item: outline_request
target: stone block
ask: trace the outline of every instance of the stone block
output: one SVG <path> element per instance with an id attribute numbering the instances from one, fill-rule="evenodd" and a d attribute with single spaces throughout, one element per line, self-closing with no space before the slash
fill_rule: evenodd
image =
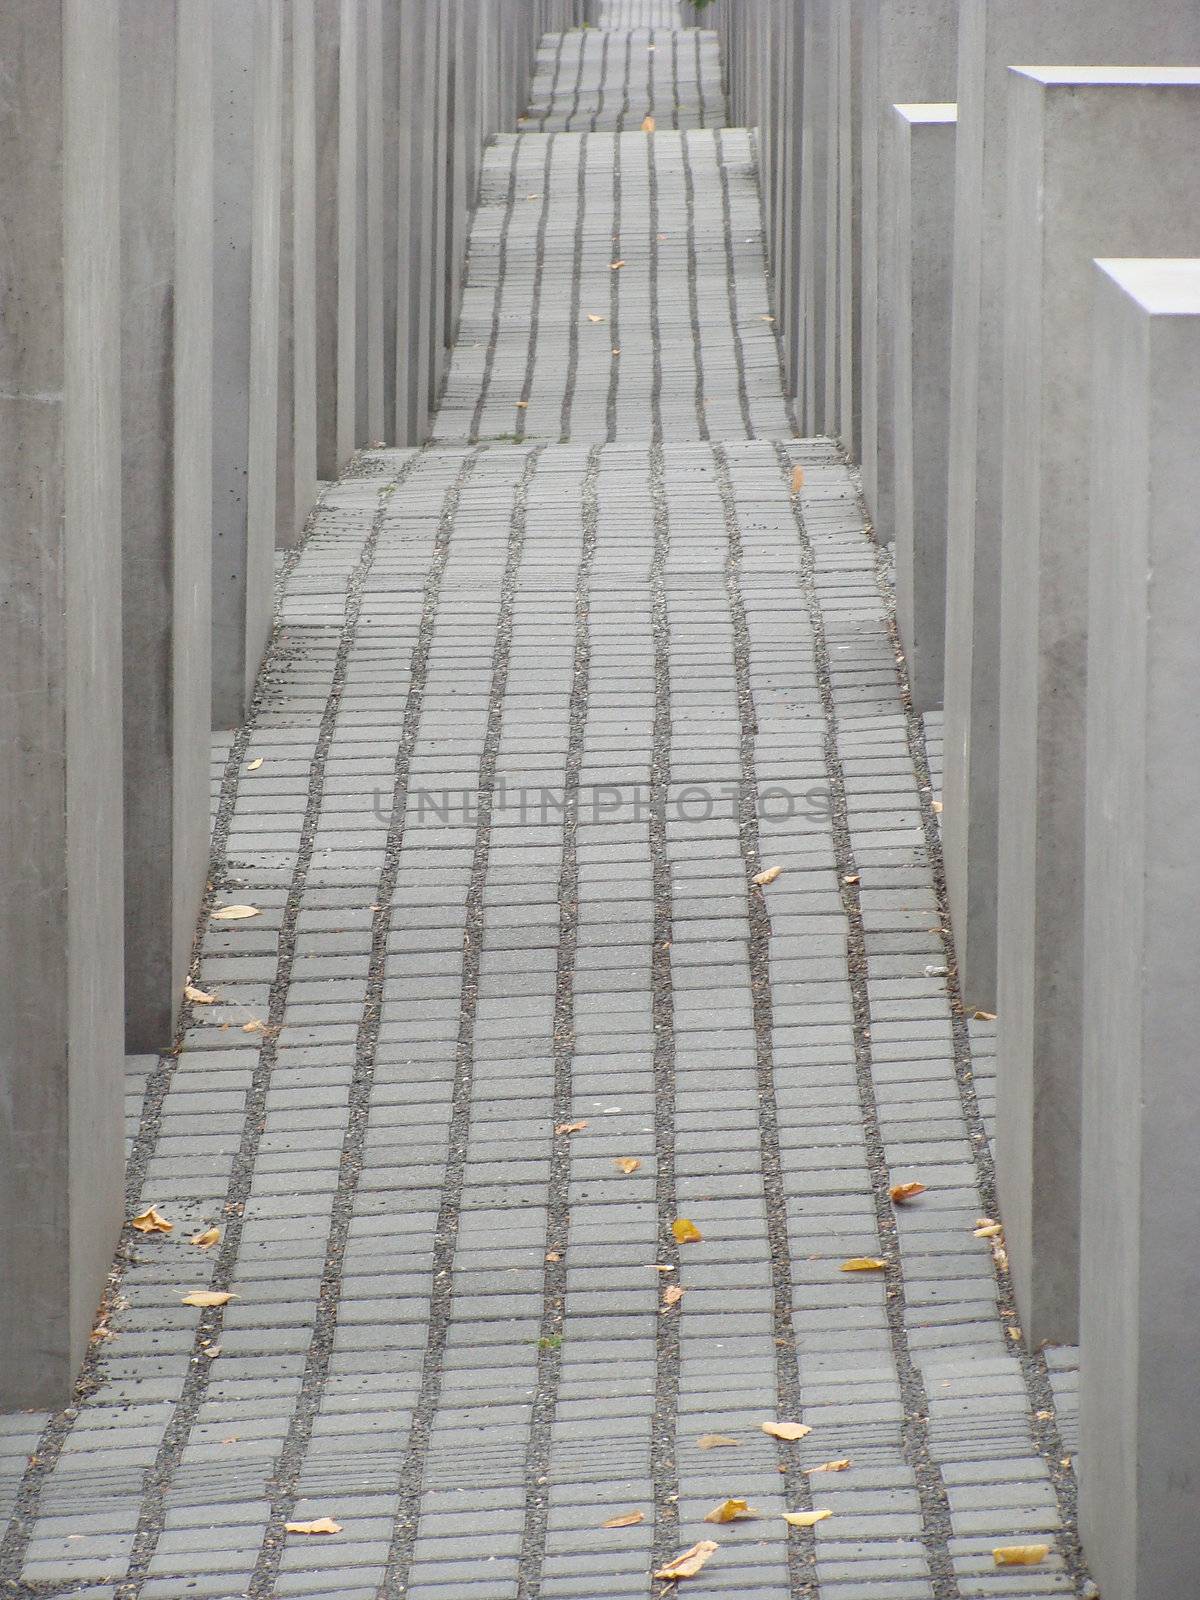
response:
<path id="1" fill-rule="evenodd" d="M 829 228 L 829 193 L 836 166 L 835 120 L 836 46 L 832 0 L 806 0 L 803 12 L 803 67 L 800 187 L 795 198 L 800 258 L 801 377 L 799 387 L 801 432 L 810 435 L 828 434 L 834 424 L 827 387 L 833 379 L 826 340 L 829 323 L 826 293 L 827 280 L 836 273 L 836 233 Z"/>
<path id="2" fill-rule="evenodd" d="M 434 174 L 432 168 L 430 53 L 431 17 L 429 0 L 417 0 L 405 11 L 399 54 L 400 84 L 399 92 L 398 163 L 399 249 L 397 267 L 396 376 L 396 443 L 408 445 L 422 442 L 429 430 L 429 354 L 431 339 L 431 293 Z"/>
<path id="3" fill-rule="evenodd" d="M 121 246 L 122 610 L 124 703 L 125 957 L 126 1047 L 134 1053 L 167 1049 L 173 1038 L 208 867 L 211 670 L 212 278 L 212 115 L 211 20 L 207 10 L 182 0 L 130 0 L 121 7 Z"/>
<path id="4" fill-rule="evenodd" d="M 891 205 L 881 179 L 886 121 L 893 103 L 945 103 L 955 99 L 957 0 L 880 0 L 864 10 L 862 41 L 861 158 L 862 221 L 861 226 L 861 458 L 864 488 L 877 539 L 889 543 L 893 536 L 892 478 L 894 467 L 891 405 L 893 386 L 890 342 L 892 286 L 881 266 L 892 250 L 880 233 L 891 225 Z"/>
<path id="5" fill-rule="evenodd" d="M 1000 534 L 1000 461 L 1002 400 L 1001 319 L 1004 265 L 1003 225 L 1008 66 L 1024 62 L 1100 64 L 1145 61 L 1184 64 L 1200 60 L 1200 8 L 1191 0 L 1155 0 L 1151 27 L 1146 8 L 1110 0 L 961 0 L 959 11 L 959 68 L 951 386 L 944 814 L 944 855 L 963 994 L 970 1006 L 996 1010 L 996 895 Z"/>
<path id="6" fill-rule="evenodd" d="M 214 116 L 214 304 L 221 308 L 214 325 L 213 532 L 213 726 L 235 727 L 244 716 L 270 632 L 272 613 L 278 411 L 279 271 L 281 155 L 282 15 L 268 0 L 213 0 Z"/>
<path id="7" fill-rule="evenodd" d="M 122 754 L 119 104 L 120 7 L 112 0 L 12 0 L 0 9 L 0 59 L 6 64 L 0 135 L 7 161 L 0 191 L 0 232 L 4 239 L 4 314 L 0 324 L 0 589 L 4 597 L 0 645 L 0 876 L 5 900 L 0 939 L 0 1239 L 0 1407 L 56 1407 L 67 1403 L 109 1269 L 123 1214 Z"/>
<path id="8" fill-rule="evenodd" d="M 316 18 L 315 0 L 293 0 L 291 11 L 291 204 L 292 226 L 291 318 L 293 499 L 294 515 L 290 540 L 280 527 L 280 543 L 292 543 L 300 536 L 317 496 L 317 253 L 316 249 L 317 199 Z"/>
<path id="9" fill-rule="evenodd" d="M 894 249 L 894 259 L 883 259 L 883 269 L 892 284 L 893 418 L 895 462 L 895 576 L 897 617 L 915 708 L 921 712 L 941 708 L 944 664 L 948 396 L 952 262 L 951 257 L 956 107 L 951 104 L 894 106 L 885 153 L 885 191 L 893 197 L 893 223 L 886 236 Z"/>
<path id="10" fill-rule="evenodd" d="M 1200 136 L 1200 68 L 1010 68 L 1009 182 L 1006 209 L 999 771 L 997 1170 L 1022 1324 L 1033 1341 L 1074 1342 L 1078 1332 L 1078 1274 L 1084 751 L 1087 613 L 1086 587 L 1089 388 L 1091 260 L 1148 247 L 1165 254 L 1200 254 L 1200 165 L 1163 159 L 1163 151 L 1190 150 Z"/>
<path id="11" fill-rule="evenodd" d="M 1136 1600 L 1187 1594 L 1200 1570 L 1200 1527 L 1194 1514 L 1195 1443 L 1200 1430 L 1200 1327 L 1199 1190 L 1194 1177 L 1200 1128 L 1194 1053 L 1200 1023 L 1194 962 L 1200 939 L 1200 887 L 1193 882 L 1200 857 L 1200 726 L 1195 713 L 1196 653 L 1195 597 L 1200 588 L 1196 509 L 1200 502 L 1200 260 L 1101 261 L 1094 271 L 1090 556 L 1088 639 L 1084 974 L 1080 1521 L 1089 1562 L 1103 1594 Z"/>
<path id="12" fill-rule="evenodd" d="M 832 428 L 853 460 L 859 457 L 861 432 L 861 282 L 862 156 L 861 151 L 862 37 L 865 0 L 836 0 L 837 70 L 836 102 L 837 120 L 837 261 L 831 315 L 836 316 L 837 408 Z"/>

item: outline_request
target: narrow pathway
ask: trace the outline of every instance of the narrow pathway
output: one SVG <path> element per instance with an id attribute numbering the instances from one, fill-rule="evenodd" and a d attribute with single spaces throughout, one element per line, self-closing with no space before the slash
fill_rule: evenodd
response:
<path id="1" fill-rule="evenodd" d="M 952 989 L 933 793 L 920 724 L 906 711 L 885 573 L 834 445 L 794 439 L 770 316 L 749 135 L 723 126 L 713 38 L 652 27 L 547 40 L 528 119 L 488 152 L 460 335 L 432 447 L 366 453 L 325 498 L 310 538 L 285 567 L 275 639 L 252 716 L 219 777 L 213 899 L 257 914 L 208 924 L 183 1051 L 153 1064 L 131 1101 L 130 1215 L 153 1202 L 173 1232 L 129 1235 L 77 1406 L 59 1417 L 4 1419 L 0 1485 L 15 1511 L 0 1548 L 1 1593 L 115 1600 L 299 1596 L 361 1600 L 642 1600 L 670 1589 L 650 1573 L 705 1536 L 720 1546 L 685 1593 L 772 1600 L 947 1600 L 1077 1594 L 1068 1448 L 1044 1355 L 1023 1348 L 999 1244 L 973 1231 L 994 1206 L 985 1090 Z M 996 1573 L 991 1548 L 1046 1539 L 1042 1566 Z M 759 1516 L 714 1527 L 705 1513 L 734 1497 Z M 331 1537 L 284 1530 L 326 1516 L 341 1526 Z M 777 1420 L 812 1430 L 796 1443 L 763 1432 Z M 812 1527 L 788 1528 L 782 1512 L 830 1513 Z M 230 1299 L 204 1308 L 180 1303 L 194 1289 Z M 907 1205 L 889 1192 L 903 1182 L 927 1186 Z"/>

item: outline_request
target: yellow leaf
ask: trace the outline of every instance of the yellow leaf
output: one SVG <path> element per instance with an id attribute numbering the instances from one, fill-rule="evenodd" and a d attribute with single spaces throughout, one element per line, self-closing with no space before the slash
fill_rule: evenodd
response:
<path id="1" fill-rule="evenodd" d="M 697 1441 L 698 1447 L 705 1450 L 721 1447 L 736 1447 L 741 1442 L 731 1437 L 720 1434 L 706 1434 L 699 1437 Z"/>
<path id="2" fill-rule="evenodd" d="M 891 1187 L 890 1196 L 894 1204 L 903 1204 L 926 1191 L 926 1186 L 922 1183 L 914 1181 L 897 1184 Z"/>
<path id="3" fill-rule="evenodd" d="M 148 1234 L 157 1232 L 168 1233 L 173 1230 L 174 1225 L 158 1212 L 153 1205 L 131 1219 L 131 1224 L 134 1229 L 144 1234 Z"/>
<path id="4" fill-rule="evenodd" d="M 262 1019 L 254 1019 L 241 1026 L 241 1031 L 249 1033 L 266 1033 L 268 1030 L 267 1025 Z"/>
<path id="5" fill-rule="evenodd" d="M 776 865 L 761 872 L 752 878 L 753 885 L 762 887 L 774 882 L 780 875 L 783 870 L 782 866 Z"/>
<path id="6" fill-rule="evenodd" d="M 843 1263 L 840 1270 L 844 1272 L 862 1272 L 881 1271 L 886 1269 L 886 1263 L 883 1259 L 877 1258 L 859 1257 L 861 1258 L 852 1258 Z"/>
<path id="7" fill-rule="evenodd" d="M 342 1531 L 342 1525 L 327 1517 L 305 1522 L 289 1522 L 285 1524 L 285 1530 L 290 1533 L 306 1535 L 333 1535 Z"/>
<path id="8" fill-rule="evenodd" d="M 604 323 L 606 319 L 603 315 L 589 313 L 587 316 L 587 320 L 593 324 L 600 324 Z"/>
<path id="9" fill-rule="evenodd" d="M 773 323 L 775 320 L 774 316 L 770 314 L 760 314 L 760 320 L 769 323 Z"/>
<path id="10" fill-rule="evenodd" d="M 931 801 L 931 808 L 935 814 L 942 814 L 943 810 L 943 803 L 937 800 Z"/>
<path id="11" fill-rule="evenodd" d="M 516 407 L 519 409 L 527 409 L 529 405 L 529 400 L 520 400 L 516 402 Z"/>
<path id="12" fill-rule="evenodd" d="M 663 1303 L 667 1308 L 679 1303 L 685 1291 L 683 1287 L 677 1284 L 670 1284 L 663 1290 Z"/>
<path id="13" fill-rule="evenodd" d="M 619 270 L 626 264 L 624 259 L 619 259 L 610 263 L 610 270 Z"/>
<path id="14" fill-rule="evenodd" d="M 996 1014 L 982 1010 L 976 1010 L 973 1014 L 973 1020 L 984 1021 L 993 1021 L 997 1019 Z"/>
<path id="15" fill-rule="evenodd" d="M 812 1430 L 809 1426 L 793 1422 L 766 1421 L 761 1423 L 761 1429 L 765 1434 L 781 1440 L 791 1442 L 796 1441 L 810 1434 Z"/>
<path id="16" fill-rule="evenodd" d="M 554 1131 L 556 1135 L 568 1135 L 585 1130 L 588 1126 L 587 1120 L 581 1120 L 573 1122 L 563 1123 L 556 1125 Z"/>
<path id="17" fill-rule="evenodd" d="M 638 1158 L 627 1157 L 615 1158 L 614 1164 L 624 1175 L 630 1175 L 638 1170 L 642 1164 Z"/>
<path id="18" fill-rule="evenodd" d="M 182 1303 L 189 1306 L 201 1308 L 208 1308 L 224 1306 L 235 1297 L 231 1292 L 211 1291 L 193 1291 L 182 1298 Z"/>
<path id="19" fill-rule="evenodd" d="M 821 1509 L 805 1512 L 790 1512 L 782 1514 L 784 1519 L 789 1525 L 799 1528 L 809 1528 L 832 1516 L 832 1511 L 828 1509 Z"/>
<path id="20" fill-rule="evenodd" d="M 693 1222 L 685 1218 L 676 1218 L 672 1224 L 672 1231 L 675 1241 L 679 1244 L 702 1242 L 703 1235 Z"/>
<path id="21" fill-rule="evenodd" d="M 603 1529 L 617 1529 L 642 1524 L 645 1520 L 644 1513 L 639 1510 L 609 1519 L 600 1525 Z"/>
<path id="22" fill-rule="evenodd" d="M 720 1524 L 757 1517 L 761 1514 L 754 1508 L 750 1507 L 745 1499 L 733 1498 L 720 1503 L 703 1517 L 706 1522 Z"/>
<path id="23" fill-rule="evenodd" d="M 843 1458 L 835 1460 L 828 1461 L 814 1467 L 801 1469 L 808 1473 L 829 1472 L 841 1472 L 850 1468 L 852 1464 L 851 1458 Z"/>
<path id="24" fill-rule="evenodd" d="M 554 1251 L 550 1251 L 545 1254 L 544 1258 L 546 1262 L 556 1263 L 562 1261 L 562 1256 L 560 1252 Z"/>
<path id="25" fill-rule="evenodd" d="M 802 466 L 796 465 L 793 470 L 791 480 L 791 494 L 796 497 L 800 492 L 804 483 L 804 471 Z"/>
<path id="26" fill-rule="evenodd" d="M 641 126 L 641 131 L 645 133 L 654 133 L 656 124 L 655 119 L 652 115 L 646 115 Z"/>
<path id="27" fill-rule="evenodd" d="M 216 1003 L 216 996 L 188 984 L 184 990 L 184 997 L 193 1004 L 202 1005 L 211 1005 Z"/>
<path id="28" fill-rule="evenodd" d="M 189 1242 L 202 1249 L 208 1249 L 218 1243 L 221 1236 L 219 1228 L 213 1226 L 191 1237 Z"/>
<path id="29" fill-rule="evenodd" d="M 851 874 L 843 877 L 842 882 L 848 886 L 856 886 L 860 884 L 861 878 L 859 874 Z"/>
<path id="30" fill-rule="evenodd" d="M 620 355 L 621 351 L 620 347 L 613 347 L 611 351 L 612 356 L 616 357 Z"/>
<path id="31" fill-rule="evenodd" d="M 240 920 L 254 917 L 262 914 L 259 909 L 251 906 L 234 904 L 217 908 L 212 913 L 212 920 Z"/>
<path id="32" fill-rule="evenodd" d="M 654 1579 L 665 1580 L 673 1580 L 697 1575 L 719 1546 L 716 1542 L 709 1540 L 701 1540 L 663 1567 L 653 1573 Z"/>
<path id="33" fill-rule="evenodd" d="M 1047 1558 L 1051 1548 L 1045 1544 L 1008 1546 L 993 1548 L 993 1555 L 996 1566 L 1029 1566 L 1039 1564 Z"/>
<path id="34" fill-rule="evenodd" d="M 981 1238 L 994 1238 L 1003 1234 L 1003 1227 L 999 1222 L 987 1221 L 979 1224 L 974 1230 L 974 1237 Z"/>
<path id="35" fill-rule="evenodd" d="M 264 758 L 260 757 L 253 760 L 247 764 L 246 771 L 257 771 L 264 765 Z"/>

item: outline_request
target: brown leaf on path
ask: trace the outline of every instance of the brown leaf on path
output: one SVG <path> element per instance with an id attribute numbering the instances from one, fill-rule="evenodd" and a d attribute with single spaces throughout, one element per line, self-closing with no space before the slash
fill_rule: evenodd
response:
<path id="1" fill-rule="evenodd" d="M 772 1437 L 789 1442 L 796 1441 L 810 1434 L 812 1430 L 810 1426 L 793 1422 L 765 1421 L 760 1424 L 762 1432 Z"/>
<path id="2" fill-rule="evenodd" d="M 707 1513 L 703 1520 L 710 1523 L 722 1524 L 755 1518 L 762 1514 L 750 1506 L 744 1498 L 731 1498 L 720 1503 Z"/>
<path id="3" fill-rule="evenodd" d="M 685 1289 L 679 1284 L 669 1284 L 663 1290 L 663 1305 L 668 1308 L 679 1303 L 684 1295 Z"/>
<path id="4" fill-rule="evenodd" d="M 651 115 L 646 115 L 643 120 L 641 127 L 641 131 L 645 133 L 653 133 L 656 127 L 655 118 Z"/>
<path id="5" fill-rule="evenodd" d="M 698 1447 L 705 1450 L 721 1447 L 735 1447 L 740 1445 L 740 1441 L 723 1434 L 710 1433 L 700 1436 L 697 1441 Z"/>
<path id="6" fill-rule="evenodd" d="M 972 1020 L 983 1021 L 992 1021 L 997 1020 L 997 1014 L 982 1010 L 975 1010 L 972 1015 Z"/>
<path id="7" fill-rule="evenodd" d="M 191 985 L 186 985 L 184 991 L 184 997 L 193 1004 L 202 1005 L 211 1005 L 217 1003 L 217 996 Z"/>
<path id="8" fill-rule="evenodd" d="M 934 799 L 931 803 L 931 808 L 935 815 L 940 815 L 943 811 L 943 802 Z"/>
<path id="9" fill-rule="evenodd" d="M 697 1226 L 687 1218 L 676 1218 L 672 1224 L 672 1231 L 675 1241 L 679 1244 L 702 1242 L 704 1237 Z"/>
<path id="10" fill-rule="evenodd" d="M 587 320 L 593 324 L 601 324 L 607 320 L 603 315 L 588 313 L 587 316 Z"/>
<path id="11" fill-rule="evenodd" d="M 856 886 L 860 884 L 861 878 L 859 874 L 851 874 L 843 876 L 842 883 L 847 886 Z"/>
<path id="12" fill-rule="evenodd" d="M 224 1306 L 237 1296 L 229 1292 L 219 1291 L 193 1291 L 182 1297 L 182 1304 L 200 1308 L 208 1308 Z"/>
<path id="13" fill-rule="evenodd" d="M 993 1549 L 993 1557 L 996 1566 L 1028 1566 L 1040 1564 L 1050 1554 L 1050 1546 L 1046 1544 L 1032 1544 L 1006 1547 L 997 1547 Z"/>
<path id="14" fill-rule="evenodd" d="M 610 262 L 610 270 L 618 270 L 623 268 L 626 263 L 624 259 L 621 259 Z"/>
<path id="15" fill-rule="evenodd" d="M 516 402 L 516 407 L 519 409 L 527 409 L 530 402 L 527 400 L 520 400 Z"/>
<path id="16" fill-rule="evenodd" d="M 545 1261 L 553 1263 L 559 1262 L 563 1259 L 561 1253 L 557 1251 L 548 1251 L 544 1257 Z"/>
<path id="17" fill-rule="evenodd" d="M 265 757 L 258 757 L 247 764 L 246 771 L 257 771 L 263 766 Z"/>
<path id="18" fill-rule="evenodd" d="M 697 1575 L 719 1546 L 715 1541 L 701 1540 L 663 1567 L 654 1571 L 653 1578 L 660 1580 L 674 1580 Z"/>
<path id="19" fill-rule="evenodd" d="M 554 1131 L 556 1135 L 568 1135 L 585 1130 L 588 1126 L 588 1122 L 584 1120 L 572 1122 L 563 1123 L 556 1125 Z"/>
<path id="20" fill-rule="evenodd" d="M 158 1232 L 163 1233 L 170 1233 L 175 1225 L 166 1218 L 152 1205 L 131 1219 L 131 1226 L 140 1233 L 147 1234 Z"/>
<path id="21" fill-rule="evenodd" d="M 643 1524 L 645 1520 L 644 1514 L 641 1510 L 610 1518 L 599 1525 L 604 1529 L 616 1529 Z"/>
<path id="22" fill-rule="evenodd" d="M 217 1244 L 221 1236 L 220 1229 L 212 1226 L 190 1237 L 189 1242 L 193 1245 L 206 1250 Z"/>
<path id="23" fill-rule="evenodd" d="M 211 914 L 212 920 L 241 920 L 261 915 L 260 909 L 248 905 L 232 904 L 216 908 Z"/>
<path id="24" fill-rule="evenodd" d="M 886 1269 L 887 1262 L 881 1258 L 859 1257 L 849 1259 L 842 1264 L 840 1270 L 844 1272 L 865 1272 L 882 1271 Z"/>
<path id="25" fill-rule="evenodd" d="M 261 1019 L 256 1018 L 242 1025 L 241 1031 L 248 1033 L 259 1033 L 266 1034 L 268 1031 L 268 1025 Z"/>
<path id="26" fill-rule="evenodd" d="M 642 1164 L 638 1158 L 626 1157 L 615 1158 L 614 1164 L 623 1174 L 630 1175 L 638 1170 Z"/>
<path id="27" fill-rule="evenodd" d="M 285 1524 L 285 1531 L 289 1533 L 308 1535 L 332 1535 L 342 1532 L 342 1525 L 327 1516 L 315 1520 L 304 1522 L 289 1522 Z"/>
<path id="28" fill-rule="evenodd" d="M 979 1238 L 995 1238 L 1003 1234 L 1003 1227 L 1000 1223 L 989 1220 L 983 1220 L 976 1225 L 972 1236 Z"/>
<path id="29" fill-rule="evenodd" d="M 799 1528 L 810 1528 L 833 1515 L 830 1509 L 817 1509 L 812 1511 L 794 1512 L 786 1512 L 782 1514 L 785 1521 L 791 1526 Z"/>
<path id="30" fill-rule="evenodd" d="M 805 1473 L 812 1474 L 820 1472 L 841 1472 L 850 1468 L 852 1464 L 851 1458 L 842 1458 L 822 1463 L 816 1466 L 802 1469 Z"/>
<path id="31" fill-rule="evenodd" d="M 790 491 L 792 496 L 797 496 L 800 492 L 804 483 L 804 470 L 802 466 L 798 464 L 794 466 L 791 478 L 791 486 Z"/>
<path id="32" fill-rule="evenodd" d="M 891 1200 L 896 1204 L 903 1204 L 926 1191 L 926 1186 L 922 1183 L 914 1181 L 893 1185 L 889 1191 Z"/>
<path id="33" fill-rule="evenodd" d="M 753 877 L 752 881 L 755 886 L 763 887 L 775 881 L 780 875 L 783 870 L 782 866 L 776 865 L 761 872 Z"/>

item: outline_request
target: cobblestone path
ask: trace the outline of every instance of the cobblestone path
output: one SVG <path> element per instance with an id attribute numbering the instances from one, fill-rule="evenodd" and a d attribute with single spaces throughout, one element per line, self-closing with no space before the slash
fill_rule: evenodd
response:
<path id="1" fill-rule="evenodd" d="M 749 136 L 719 127 L 714 40 L 657 28 L 548 40 L 527 130 L 489 151 L 460 337 L 433 447 L 367 453 L 324 498 L 309 539 L 284 567 L 277 632 L 252 717 L 218 774 L 213 905 L 255 907 L 255 916 L 209 921 L 183 1050 L 146 1064 L 130 1094 L 129 1214 L 153 1202 L 174 1230 L 126 1237 L 110 1310 L 71 1411 L 0 1420 L 3 1593 L 113 1600 L 304 1596 L 357 1600 L 640 1600 L 671 1588 L 650 1573 L 708 1535 L 719 1547 L 680 1592 L 770 1600 L 960 1600 L 1076 1594 L 1069 1364 L 1023 1348 L 998 1243 L 973 1232 L 993 1210 L 988 1052 L 954 1006 L 932 780 L 893 644 L 887 576 L 834 445 L 793 438 L 769 315 Z M 995 1570 L 992 1546 L 1045 1540 L 1053 1550 L 1038 1568 Z M 736 1497 L 759 1516 L 714 1527 L 704 1514 Z M 327 1516 L 341 1527 L 326 1537 L 285 1530 Z M 812 1430 L 795 1443 L 762 1431 L 779 1420 Z M 234 1297 L 206 1308 L 180 1303 L 194 1289 Z M 788 1528 L 782 1512 L 821 1512 L 815 1526 Z M 928 1187 L 907 1205 L 889 1191 L 911 1181 Z"/>

